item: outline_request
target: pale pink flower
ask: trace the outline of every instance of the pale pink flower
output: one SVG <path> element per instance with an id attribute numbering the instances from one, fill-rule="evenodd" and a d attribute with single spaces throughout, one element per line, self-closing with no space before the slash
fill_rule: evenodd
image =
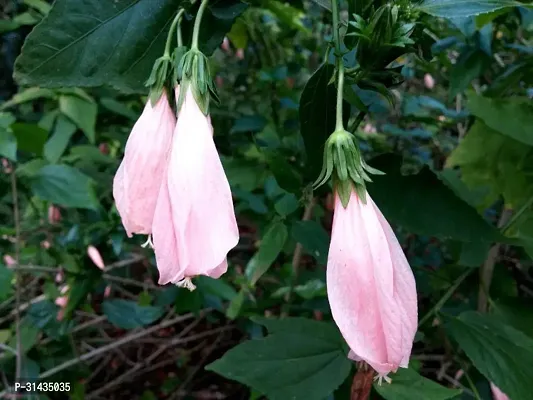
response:
<path id="1" fill-rule="evenodd" d="M 87 249 L 87 253 L 89 257 L 92 261 L 99 269 L 104 270 L 105 268 L 105 264 L 101 255 L 97 248 L 93 247 L 95 246 L 90 245 Z"/>
<path id="2" fill-rule="evenodd" d="M 509 397 L 504 393 L 495 385 L 491 382 L 490 381 L 490 386 L 493 398 L 493 400 L 509 400 Z"/>
<path id="3" fill-rule="evenodd" d="M 427 89 L 433 89 L 435 85 L 435 81 L 431 74 L 427 73 L 424 76 L 424 84 Z"/>
<path id="4" fill-rule="evenodd" d="M 67 293 L 69 289 L 69 285 L 66 285 L 61 288 L 60 293 L 63 295 L 58 297 L 55 300 L 55 304 L 62 308 L 64 308 L 67 306 L 68 300 L 68 296 L 65 294 Z"/>
<path id="5" fill-rule="evenodd" d="M 106 298 L 110 297 L 111 293 L 111 285 L 107 285 L 104 290 L 104 298 Z"/>
<path id="6" fill-rule="evenodd" d="M 5 254 L 3 258 L 5 265 L 9 267 L 13 267 L 16 263 L 16 261 L 11 255 L 7 254 Z"/>
<path id="7" fill-rule="evenodd" d="M 240 48 L 236 51 L 235 55 L 237 59 L 242 60 L 245 58 L 244 51 L 244 49 Z"/>
<path id="8" fill-rule="evenodd" d="M 222 50 L 226 52 L 229 52 L 230 50 L 230 43 L 228 38 L 226 37 L 225 36 L 221 45 Z"/>
<path id="9" fill-rule="evenodd" d="M 113 196 L 127 234 L 131 237 L 133 233 L 142 234 L 150 234 L 157 197 L 162 182 L 173 131 L 176 123 L 174 113 L 168 102 L 166 91 L 162 95 L 153 108 L 150 99 L 146 103 L 143 113 L 137 121 L 132 130 L 125 147 L 124 157 L 118 169 L 113 182 Z"/>
<path id="10" fill-rule="evenodd" d="M 217 278 L 227 271 L 226 255 L 238 242 L 239 237 L 230 188 L 213 140 L 213 129 L 209 118 L 205 116 L 198 106 L 191 91 L 188 90 L 178 116 L 165 182 L 161 187 L 155 212 L 153 227 L 153 241 L 157 264 L 160 273 L 159 284 L 173 283 L 193 289 L 190 277 L 201 275 Z"/>
<path id="11" fill-rule="evenodd" d="M 407 367 L 417 326 L 417 297 L 414 276 L 394 232 L 371 198 L 367 195 L 365 205 L 353 190 L 347 208 L 343 207 L 339 196 L 335 194 L 335 209 L 327 267 L 327 281 L 328 297 L 333 317 L 351 350 L 349 357 L 357 361 L 366 361 L 378 374 L 379 379 L 389 380 L 387 374 L 396 371 L 398 367 Z"/>

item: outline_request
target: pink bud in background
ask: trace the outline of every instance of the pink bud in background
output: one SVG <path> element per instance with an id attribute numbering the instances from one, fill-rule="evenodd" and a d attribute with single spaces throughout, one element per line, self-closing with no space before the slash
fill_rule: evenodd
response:
<path id="1" fill-rule="evenodd" d="M 91 245 L 87 247 L 87 253 L 89 257 L 92 261 L 99 269 L 104 270 L 105 268 L 105 264 L 98 249 Z"/>
<path id="2" fill-rule="evenodd" d="M 60 268 L 55 277 L 55 282 L 57 283 L 61 283 L 63 281 L 64 277 L 64 272 L 62 268 Z"/>
<path id="3" fill-rule="evenodd" d="M 493 398 L 493 400 L 510 400 L 508 396 L 504 393 L 495 385 L 491 382 L 490 385 Z"/>
<path id="4" fill-rule="evenodd" d="M 108 155 L 109 153 L 109 147 L 107 143 L 100 143 L 98 147 L 100 152 L 103 154 Z"/>
<path id="5" fill-rule="evenodd" d="M 107 285 L 104 290 L 104 298 L 106 298 L 110 297 L 111 293 L 111 285 Z"/>
<path id="6" fill-rule="evenodd" d="M 51 224 L 56 224 L 60 222 L 62 218 L 61 212 L 59 208 L 58 207 L 54 205 L 50 205 L 48 208 L 48 222 Z"/>
<path id="7" fill-rule="evenodd" d="M 173 283 L 193 288 L 189 278 L 199 275 L 205 275 L 215 278 L 220 277 L 227 269 L 226 254 L 238 243 L 239 237 L 230 188 L 213 140 L 213 130 L 209 118 L 205 116 L 198 106 L 189 89 L 179 113 L 165 182 L 161 187 L 154 218 L 153 229 L 153 241 L 157 264 L 160 275 L 159 284 Z"/>
<path id="8" fill-rule="evenodd" d="M 11 167 L 9 162 L 6 158 L 2 158 L 2 164 L 4 171 L 4 173 L 9 174 L 12 172 L 12 167 Z"/>
<path id="9" fill-rule="evenodd" d="M 349 357 L 357 361 L 364 360 L 378 373 L 378 377 L 387 379 L 387 374 L 396 371 L 398 367 L 407 367 L 417 326 L 417 297 L 414 276 L 398 241 L 390 226 L 368 194 L 365 205 L 353 190 L 346 210 L 342 204 L 339 196 L 335 194 L 335 209 L 327 267 L 327 291 L 332 314 L 334 319 L 351 350 Z"/>
<path id="10" fill-rule="evenodd" d="M 56 297 L 55 304 L 62 308 L 65 308 L 68 302 L 68 296 L 65 295 L 69 289 L 69 285 L 66 285 L 61 288 L 60 292 L 63 296 Z"/>
<path id="11" fill-rule="evenodd" d="M 236 58 L 240 60 L 243 60 L 244 58 L 244 49 L 237 49 L 236 53 L 235 54 Z"/>
<path id="12" fill-rule="evenodd" d="M 5 255 L 4 255 L 3 259 L 6 266 L 11 267 L 15 265 L 16 263 L 16 261 L 11 255 L 7 254 Z"/>
<path id="13" fill-rule="evenodd" d="M 427 72 L 424 76 L 424 84 L 427 89 L 433 89 L 435 85 L 435 81 L 433 77 L 428 73 Z"/>
<path id="14" fill-rule="evenodd" d="M 131 237 L 133 233 L 142 234 L 150 234 L 157 197 L 162 182 L 173 131 L 176 123 L 174 113 L 168 102 L 165 91 L 153 107 L 149 99 L 142 114 L 134 126 L 126 144 L 124 156 L 115 176 L 113 184 L 113 196 L 127 234 Z"/>
<path id="15" fill-rule="evenodd" d="M 228 38 L 226 37 L 225 36 L 221 45 L 222 50 L 226 52 L 229 52 L 230 50 L 230 43 Z"/>

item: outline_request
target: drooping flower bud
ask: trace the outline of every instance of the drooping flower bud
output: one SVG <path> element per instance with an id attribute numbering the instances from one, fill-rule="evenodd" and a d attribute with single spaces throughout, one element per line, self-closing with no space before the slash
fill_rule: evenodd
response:
<path id="1" fill-rule="evenodd" d="M 213 140 L 213 129 L 209 119 L 200 108 L 196 102 L 193 92 L 189 87 L 179 112 L 165 179 L 160 190 L 153 223 L 153 241 L 159 275 L 159 284 L 173 283 L 192 289 L 191 277 L 203 274 L 218 279 L 227 269 L 226 254 L 238 243 L 239 237 L 230 188 Z"/>
<path id="2" fill-rule="evenodd" d="M 173 132 L 176 122 L 174 113 L 168 102 L 167 95 L 165 91 L 153 106 L 150 100 L 146 103 L 143 113 L 134 126 L 126 144 L 124 156 L 115 176 L 113 184 L 113 194 L 117 208 L 127 233 L 131 237 L 133 233 L 140 234 L 150 234 L 152 230 L 152 223 L 156 203 L 166 165 Z"/>
<path id="3" fill-rule="evenodd" d="M 358 361 L 363 360 L 376 370 L 380 380 L 401 367 L 407 367 L 417 326 L 417 297 L 414 276 L 398 241 L 390 226 L 368 194 L 366 194 L 366 204 L 352 189 L 348 205 L 344 207 L 338 194 L 335 197 L 335 207 L 332 233 L 327 266 L 327 283 L 328 297 L 333 317 L 351 350 L 350 358 Z"/>

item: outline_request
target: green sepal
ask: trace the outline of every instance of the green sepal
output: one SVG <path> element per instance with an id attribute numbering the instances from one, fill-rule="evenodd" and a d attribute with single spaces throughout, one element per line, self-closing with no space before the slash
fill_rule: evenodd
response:
<path id="1" fill-rule="evenodd" d="M 172 55 L 173 72 L 173 76 L 172 79 L 175 87 L 180 81 L 180 77 L 181 78 L 179 71 L 179 67 L 183 58 L 183 57 L 187 52 L 188 48 L 185 46 L 178 46 L 174 51 Z"/>
<path id="2" fill-rule="evenodd" d="M 352 183 L 348 180 L 343 180 L 345 181 L 338 180 L 335 186 L 338 195 L 341 201 L 341 203 L 346 210 L 347 207 L 351 196 L 352 188 Z"/>
<path id="3" fill-rule="evenodd" d="M 167 56 L 162 56 L 156 60 L 153 66 L 151 73 L 149 77 L 145 83 L 146 86 L 150 88 L 150 100 L 153 106 L 155 105 L 161 96 L 166 85 L 168 80 L 170 67 L 172 62 L 171 58 Z"/>
<path id="4" fill-rule="evenodd" d="M 205 116 L 209 113 L 209 106 L 211 98 L 218 102 L 218 98 L 215 87 L 212 81 L 207 57 L 203 53 L 196 49 L 191 49 L 184 54 L 177 65 L 176 73 L 177 77 L 180 82 L 180 95 L 177 104 L 177 109 L 179 113 L 186 91 L 191 90 L 197 104 Z"/>

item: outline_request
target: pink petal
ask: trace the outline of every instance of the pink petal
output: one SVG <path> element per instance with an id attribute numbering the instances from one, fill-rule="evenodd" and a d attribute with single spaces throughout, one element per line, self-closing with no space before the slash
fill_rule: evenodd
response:
<path id="1" fill-rule="evenodd" d="M 504 393 L 495 385 L 491 382 L 490 385 L 492 393 L 493 399 L 496 400 L 509 400 L 509 397 Z"/>
<path id="2" fill-rule="evenodd" d="M 237 243 L 239 239 L 230 188 L 212 137 L 213 131 L 209 119 L 200 111 L 189 89 L 179 114 L 172 144 L 172 149 L 168 167 L 167 188 L 161 190 L 160 198 L 157 204 L 153 230 L 154 247 L 160 276 L 159 283 L 176 282 L 184 278 L 199 275 L 219 276 L 227 270 L 226 255 Z"/>
<path id="3" fill-rule="evenodd" d="M 150 234 L 158 194 L 162 182 L 173 132 L 176 123 L 174 113 L 168 102 L 166 91 L 153 108 L 148 100 L 142 114 L 134 126 L 127 142 L 123 160 L 116 174 L 113 185 L 113 195 L 124 226 L 129 236 L 133 233 L 144 234 Z"/>
<path id="4" fill-rule="evenodd" d="M 417 325 L 416 289 L 413 275 L 394 233 L 367 193 L 367 205 L 359 200 L 356 194 L 352 193 L 348 206 L 344 209 L 337 195 L 335 199 L 335 210 L 331 242 L 328 260 L 327 277 L 328 296 L 333 317 L 353 353 L 351 358 L 365 360 L 380 374 L 385 375 L 401 367 L 407 366 Z"/>

